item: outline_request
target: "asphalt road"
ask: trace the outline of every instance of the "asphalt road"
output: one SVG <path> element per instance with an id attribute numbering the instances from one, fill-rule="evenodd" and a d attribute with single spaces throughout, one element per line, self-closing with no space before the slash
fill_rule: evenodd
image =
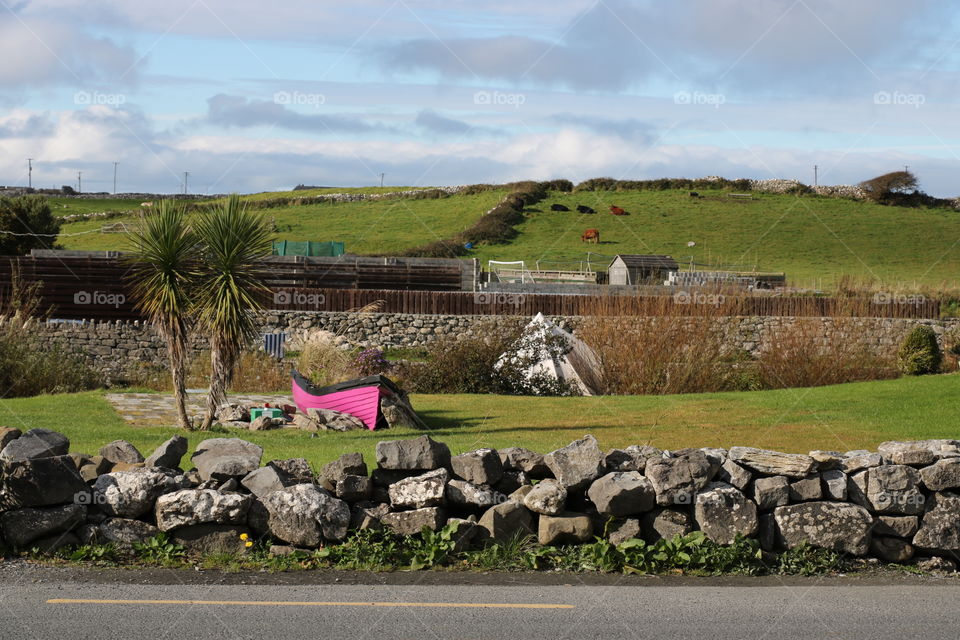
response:
<path id="1" fill-rule="evenodd" d="M 144 584 L 135 570 L 119 580 L 33 571 L 19 576 L 5 575 L 0 588 L 0 638 L 70 639 L 93 638 L 259 639 L 264 638 L 460 638 L 495 639 L 542 638 L 551 640 L 597 638 L 717 639 L 868 638 L 956 638 L 960 633 L 956 610 L 960 589 L 958 581 L 936 582 L 890 580 L 873 583 L 851 580 L 632 580 L 613 577 L 591 583 L 570 575 L 524 584 L 514 576 L 487 575 L 480 578 L 426 579 L 433 584 L 417 584 L 417 573 L 384 585 L 382 578 L 353 578 L 348 585 L 328 576 L 317 584 L 277 584 L 269 578 L 249 580 L 260 584 L 201 583 L 182 572 L 169 572 L 159 584 Z"/>

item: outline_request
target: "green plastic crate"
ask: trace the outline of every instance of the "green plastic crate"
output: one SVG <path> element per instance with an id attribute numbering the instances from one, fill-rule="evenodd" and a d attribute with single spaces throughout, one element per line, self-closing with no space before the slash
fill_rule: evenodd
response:
<path id="1" fill-rule="evenodd" d="M 282 410 L 278 408 L 267 408 L 259 407 L 250 409 L 250 420 L 253 421 L 260 417 L 278 418 L 282 417 Z"/>

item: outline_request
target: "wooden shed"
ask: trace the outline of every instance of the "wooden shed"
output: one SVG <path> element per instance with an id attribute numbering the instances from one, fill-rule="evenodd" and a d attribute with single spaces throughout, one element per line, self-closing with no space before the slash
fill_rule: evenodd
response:
<path id="1" fill-rule="evenodd" d="M 669 255 L 629 255 L 620 254 L 615 257 L 608 267 L 609 285 L 633 285 L 649 283 L 661 284 L 667 277 L 668 273 L 679 271 L 679 264 Z"/>

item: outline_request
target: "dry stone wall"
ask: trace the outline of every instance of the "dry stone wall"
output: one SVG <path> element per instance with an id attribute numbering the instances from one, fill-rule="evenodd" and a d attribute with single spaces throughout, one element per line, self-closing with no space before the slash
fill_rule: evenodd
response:
<path id="1" fill-rule="evenodd" d="M 521 447 L 456 452 L 429 437 L 379 441 L 371 467 L 360 453 L 346 453 L 315 472 L 304 459 L 272 460 L 262 466 L 263 448 L 236 437 L 202 440 L 189 458 L 187 440 L 176 434 L 147 457 L 123 440 L 108 443 L 95 455 L 70 451 L 69 439 L 53 430 L 0 429 L 0 534 L 7 548 L 53 550 L 77 544 L 141 542 L 161 532 L 194 551 L 235 550 L 250 537 L 274 544 L 277 553 L 339 543 L 355 529 L 384 528 L 405 536 L 457 522 L 458 548 L 465 549 L 524 535 L 534 535 L 541 545 L 578 544 L 605 536 L 616 545 L 638 537 L 650 543 L 699 530 L 715 544 L 730 545 L 740 536 L 757 539 L 762 550 L 776 552 L 806 544 L 857 557 L 871 556 L 890 563 L 918 562 L 953 570 L 960 547 L 960 440 L 935 440 L 881 443 L 876 451 L 786 453 L 746 447 L 665 450 L 639 445 L 604 451 L 590 434 L 545 455 Z"/>
<path id="2" fill-rule="evenodd" d="M 325 330 L 337 333 L 343 342 L 362 347 L 414 347 L 427 345 L 439 338 L 469 335 L 524 325 L 530 318 L 518 316 L 476 316 L 327 312 L 270 312 L 261 313 L 260 323 L 264 333 L 283 332 L 288 334 L 288 348 L 297 349 L 301 340 L 313 331 Z M 114 379 L 125 379 L 146 366 L 162 365 L 166 358 L 164 343 L 151 325 L 138 322 L 85 322 L 44 324 L 36 334 L 43 344 L 59 343 L 67 350 L 81 355 Z M 814 323 L 813 332 L 822 336 L 825 345 L 835 340 L 855 339 L 873 349 L 888 353 L 895 348 L 910 329 L 919 324 L 930 325 L 939 336 L 960 325 L 960 319 L 934 320 L 871 318 L 846 319 L 839 321 L 829 318 L 806 318 L 802 321 Z M 779 333 L 799 320 L 788 317 L 736 317 L 720 320 L 716 329 L 724 333 L 731 347 L 756 354 Z M 575 330 L 581 318 L 553 318 L 563 327 Z M 192 348 L 198 352 L 208 347 L 204 340 L 196 340 Z"/>

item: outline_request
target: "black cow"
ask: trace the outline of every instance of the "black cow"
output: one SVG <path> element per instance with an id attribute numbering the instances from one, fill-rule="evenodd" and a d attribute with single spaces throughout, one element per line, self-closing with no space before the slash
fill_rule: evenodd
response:
<path id="1" fill-rule="evenodd" d="M 551 211 L 565 212 L 570 210 L 569 209 L 569 208 L 564 205 L 560 204 L 552 204 L 551 207 Z"/>
<path id="2" fill-rule="evenodd" d="M 578 205 L 576 210 L 580 213 L 585 214 L 592 214 L 596 213 L 595 210 L 587 206 L 583 205 Z"/>
<path id="3" fill-rule="evenodd" d="M 689 195 L 690 197 L 695 198 L 699 198 L 699 193 L 697 192 L 690 192 Z"/>

